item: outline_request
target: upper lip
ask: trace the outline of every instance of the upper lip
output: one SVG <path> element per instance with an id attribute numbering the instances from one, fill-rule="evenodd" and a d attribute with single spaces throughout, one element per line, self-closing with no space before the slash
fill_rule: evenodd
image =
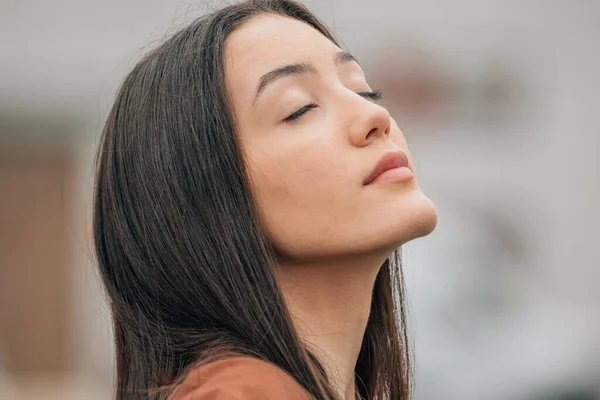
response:
<path id="1" fill-rule="evenodd" d="M 398 150 L 385 153 L 378 162 L 377 162 L 372 171 L 363 182 L 364 185 L 367 185 L 374 181 L 377 177 L 387 170 L 402 167 L 408 167 L 408 158 L 404 152 Z"/>

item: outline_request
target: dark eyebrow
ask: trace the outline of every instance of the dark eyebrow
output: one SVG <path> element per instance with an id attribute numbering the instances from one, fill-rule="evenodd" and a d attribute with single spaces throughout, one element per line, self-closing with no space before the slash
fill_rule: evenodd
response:
<path id="1" fill-rule="evenodd" d="M 311 64 L 303 63 L 298 64 L 292 64 L 277 68 L 263 75 L 260 79 L 254 98 L 254 102 L 255 104 L 259 96 L 264 90 L 266 86 L 278 79 L 288 76 L 292 76 L 311 73 L 317 73 L 316 68 Z"/>
<path id="2" fill-rule="evenodd" d="M 298 64 L 292 64 L 277 68 L 265 74 L 260 78 L 254 98 L 253 105 L 254 105 L 261 94 L 269 84 L 283 77 L 300 75 L 309 73 L 316 74 L 317 70 L 312 64 L 306 63 L 300 63 Z M 335 59 L 336 65 L 344 64 L 352 62 L 359 62 L 349 52 L 341 52 L 336 54 Z"/>
<path id="3" fill-rule="evenodd" d="M 336 64 L 341 65 L 339 64 L 344 64 L 352 62 L 355 62 L 360 65 L 355 57 L 351 54 L 347 52 L 341 52 L 336 55 Z"/>

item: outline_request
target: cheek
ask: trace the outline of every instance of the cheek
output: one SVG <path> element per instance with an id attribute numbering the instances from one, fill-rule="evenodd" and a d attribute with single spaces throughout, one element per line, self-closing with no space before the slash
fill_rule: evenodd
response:
<path id="1" fill-rule="evenodd" d="M 254 151 L 248 158 L 253 191 L 257 200 L 261 221 L 271 241 L 282 254 L 297 255 L 302 254 L 309 250 L 318 251 L 324 238 L 335 234 L 350 215 L 356 214 L 356 199 L 359 186 L 347 162 L 342 155 L 339 147 L 324 141 L 307 144 L 296 143 L 292 146 L 272 146 L 261 151 Z"/>
<path id="2" fill-rule="evenodd" d="M 330 155 L 339 153 L 321 144 L 287 147 L 274 145 L 255 152 L 249 156 L 250 170 L 254 186 L 264 203 L 265 207 L 280 208 L 292 202 L 300 206 L 308 206 L 320 204 L 332 197 L 341 196 L 343 187 L 340 183 L 345 179 L 344 168 Z"/>

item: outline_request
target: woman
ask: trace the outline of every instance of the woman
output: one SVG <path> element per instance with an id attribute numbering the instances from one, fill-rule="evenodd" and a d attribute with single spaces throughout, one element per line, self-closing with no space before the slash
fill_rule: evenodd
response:
<path id="1" fill-rule="evenodd" d="M 144 57 L 124 80 L 107 120 L 98 157 L 94 215 L 94 234 L 101 275 L 110 300 L 117 351 L 117 399 L 171 398 L 176 399 L 409 399 L 409 363 L 398 246 L 433 231 L 437 218 L 434 206 L 419 190 L 403 133 L 379 102 L 381 93 L 370 88 L 358 63 L 350 54 L 342 51 L 324 25 L 301 4 L 286 0 L 248 1 L 200 18 Z"/>

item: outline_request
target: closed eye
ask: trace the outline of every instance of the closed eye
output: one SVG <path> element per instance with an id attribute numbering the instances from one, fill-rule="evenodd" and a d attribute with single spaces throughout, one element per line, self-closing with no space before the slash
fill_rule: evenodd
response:
<path id="1" fill-rule="evenodd" d="M 384 96 L 382 91 L 378 89 L 378 90 L 371 91 L 367 92 L 363 92 L 357 93 L 360 95 L 376 102 L 382 100 Z"/>
<path id="2" fill-rule="evenodd" d="M 307 112 L 312 109 L 318 107 L 318 105 L 314 103 L 311 103 L 304 106 L 290 115 L 286 118 L 285 117 L 284 122 L 291 122 L 299 118 Z"/>
<path id="3" fill-rule="evenodd" d="M 316 103 L 311 103 L 302 107 L 284 119 L 283 121 L 287 123 L 291 122 L 301 117 L 305 114 L 312 109 L 319 107 Z M 383 99 L 383 92 L 380 90 L 375 90 L 373 91 L 362 92 L 356 93 L 361 96 L 369 99 L 376 102 Z"/>

